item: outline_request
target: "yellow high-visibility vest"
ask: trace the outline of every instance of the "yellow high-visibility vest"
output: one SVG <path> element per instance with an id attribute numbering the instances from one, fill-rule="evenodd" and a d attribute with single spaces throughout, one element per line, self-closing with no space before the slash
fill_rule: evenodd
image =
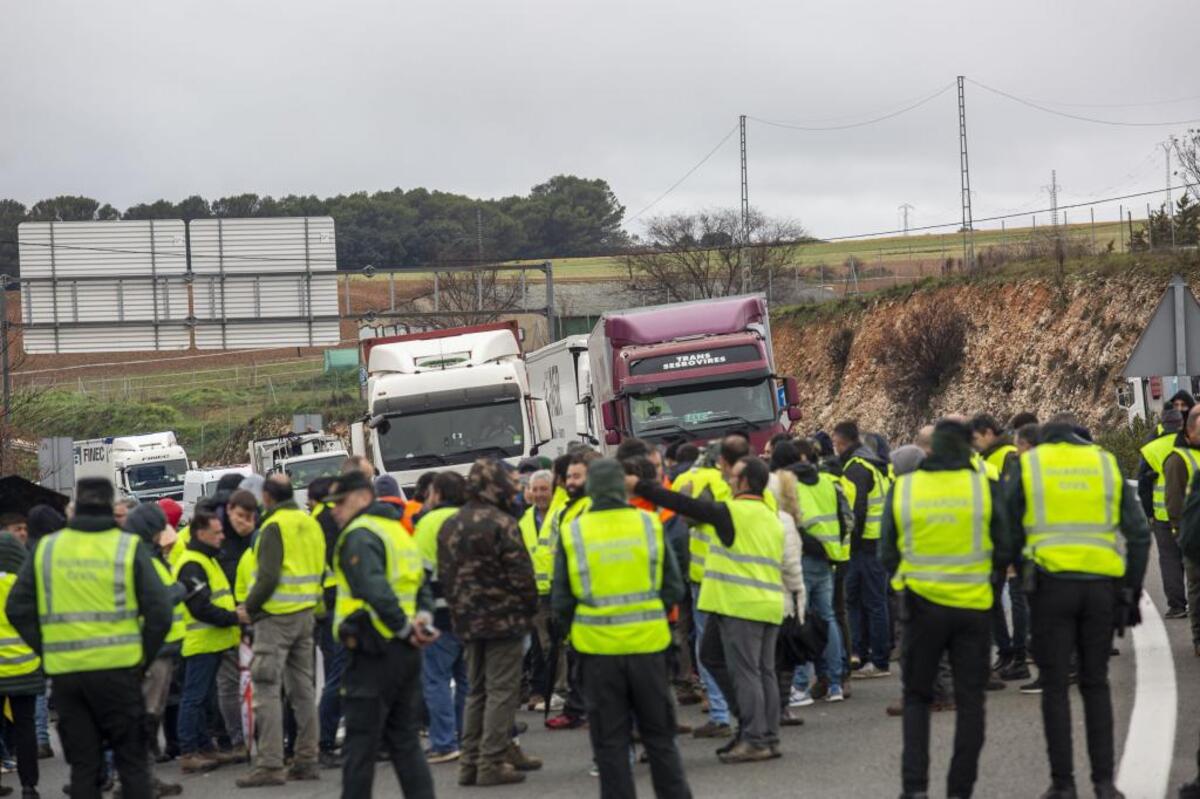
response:
<path id="1" fill-rule="evenodd" d="M 862 457 L 854 456 L 849 459 L 845 465 L 847 469 L 854 463 L 860 464 L 871 473 L 873 480 L 873 485 L 867 497 L 867 506 L 862 535 L 864 540 L 877 540 L 881 536 L 884 501 L 889 487 L 888 478 L 877 466 Z M 843 476 L 842 483 L 853 486 L 853 482 Z M 848 492 L 848 496 L 853 496 L 850 492 L 856 490 L 852 487 Z"/>
<path id="2" fill-rule="evenodd" d="M 238 645 L 241 637 L 240 626 L 219 627 L 195 619 L 185 606 L 186 631 L 183 641 L 183 656 L 222 652 Z M 177 582 L 182 568 L 189 563 L 199 563 L 205 574 L 205 578 L 211 593 L 211 601 L 214 606 L 232 612 L 236 607 L 231 588 L 224 572 L 216 559 L 189 548 L 184 554 L 172 574 Z"/>
<path id="3" fill-rule="evenodd" d="M 581 653 L 605 655 L 643 654 L 662 652 L 670 645 L 670 633 L 665 609 L 660 597 L 664 564 L 664 537 L 659 519 L 634 507 L 585 512 L 574 520 L 561 540 L 567 565 L 571 591 L 578 600 L 570 632 L 572 646 Z"/>
<path id="4" fill-rule="evenodd" d="M 784 591 L 782 583 L 782 565 L 784 549 L 784 530 L 777 513 L 770 510 L 762 499 L 741 497 L 726 502 L 735 530 L 733 546 L 728 549 L 715 537 L 710 545 L 697 605 L 700 610 L 732 617 L 775 624 L 781 623 L 784 613 Z"/>
<path id="5" fill-rule="evenodd" d="M 998 447 L 984 459 L 986 464 L 990 465 L 997 477 L 991 478 L 991 474 L 988 475 L 990 479 L 999 479 L 1003 474 L 1007 460 L 1010 455 L 1018 452 L 1017 448 L 1013 445 L 1009 444 L 1005 444 Z"/>
<path id="6" fill-rule="evenodd" d="M 1177 437 L 1176 433 L 1170 433 L 1156 438 L 1141 447 L 1140 452 L 1147 463 L 1155 474 L 1155 479 L 1153 487 L 1153 519 L 1164 522 L 1169 521 L 1166 503 L 1166 492 L 1164 474 L 1164 463 L 1166 458 L 1174 449 L 1174 443 Z"/>
<path id="7" fill-rule="evenodd" d="M 24 641 L 9 621 L 6 610 L 7 600 L 18 575 L 14 573 L 0 573 L 0 678 L 16 677 L 34 672 L 40 665 L 40 659 L 32 649 Z"/>
<path id="8" fill-rule="evenodd" d="M 165 640 L 168 643 L 180 642 L 184 639 L 186 631 L 186 620 L 183 603 L 179 602 L 173 605 L 172 612 L 172 623 Z M 176 582 L 166 564 L 162 562 L 158 557 L 152 559 L 156 572 L 168 588 Z"/>
<path id="9" fill-rule="evenodd" d="M 361 609 L 367 612 L 374 627 L 385 640 L 393 639 L 394 633 L 378 616 L 375 610 L 363 600 L 354 596 L 341 565 L 340 552 L 348 534 L 356 530 L 365 529 L 380 540 L 385 550 L 385 568 L 388 579 L 403 611 L 410 618 L 415 614 L 417 595 L 423 580 L 424 572 L 420 554 L 415 543 L 398 521 L 375 515 L 361 514 L 340 534 L 335 550 L 334 560 L 337 589 L 333 626 L 335 633 L 347 617 Z"/>
<path id="10" fill-rule="evenodd" d="M 536 524 L 536 508 L 530 507 L 524 513 L 519 521 L 519 526 L 525 546 L 530 555 L 537 587 L 539 595 L 548 595 L 550 591 L 554 552 L 552 548 L 550 535 L 552 526 L 546 523 L 547 519 L 543 517 L 543 522 L 540 526 Z M 546 534 L 544 540 L 541 534 L 542 530 Z"/>
<path id="11" fill-rule="evenodd" d="M 309 515 L 297 508 L 280 507 L 272 510 L 263 520 L 263 524 L 274 523 L 278 525 L 283 547 L 283 559 L 279 582 L 271 596 L 262 606 L 262 610 L 271 615 L 284 615 L 314 608 L 321 601 L 323 579 L 325 568 L 325 539 L 319 523 Z M 257 560 L 261 537 L 260 533 L 251 549 L 251 587 L 257 572 Z"/>
<path id="12" fill-rule="evenodd" d="M 679 476 L 674 483 L 673 489 L 692 498 L 697 498 L 707 489 L 713 501 L 724 502 L 732 499 L 732 491 L 717 468 L 700 466 L 693 468 Z M 710 524 L 696 524 L 689 529 L 689 562 L 688 577 L 691 582 L 698 584 L 703 580 L 709 547 L 715 539 L 715 530 Z"/>
<path id="13" fill-rule="evenodd" d="M 843 546 L 840 533 L 839 512 L 839 496 L 836 478 L 826 473 L 819 473 L 817 483 L 810 486 L 797 480 L 798 505 L 801 516 L 797 521 L 809 536 L 820 542 L 831 562 L 843 562 L 848 560 L 848 546 Z"/>

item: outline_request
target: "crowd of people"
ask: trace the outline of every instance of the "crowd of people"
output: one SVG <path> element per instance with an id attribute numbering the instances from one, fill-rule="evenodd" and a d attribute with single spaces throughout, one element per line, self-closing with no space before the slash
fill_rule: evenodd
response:
<path id="1" fill-rule="evenodd" d="M 1077 682 L 1084 704 L 1091 782 L 1098 797 L 1115 798 L 1112 707 L 1106 674 L 1115 631 L 1137 624 L 1153 518 L 1170 618 L 1190 617 L 1200 656 L 1200 577 L 1185 528 L 1200 530 L 1200 492 L 1191 492 L 1200 456 L 1200 409 L 1181 396 L 1145 449 L 1138 491 L 1127 490 L 1116 462 L 1072 416 L 948 417 L 921 429 L 912 444 L 895 447 L 849 420 L 807 437 L 778 434 L 757 454 L 746 435 L 660 446 L 629 438 L 609 457 L 581 444 L 555 459 L 479 460 L 467 472 L 427 472 L 408 496 L 363 458 L 348 458 L 340 475 L 312 482 L 303 508 L 288 477 L 227 476 L 185 521 L 178 503 L 118 501 L 106 480 L 80 480 L 67 519 L 47 507 L 0 521 L 0 692 L 12 707 L 6 742 L 26 797 L 37 796 L 39 757 L 52 756 L 47 721 L 56 713 L 74 797 L 96 797 L 115 780 L 125 797 L 174 796 L 182 787 L 153 777 L 154 764 L 177 758 L 185 775 L 250 762 L 237 784 L 242 789 L 320 778 L 322 770 L 341 768 L 343 797 L 371 796 L 377 759 L 391 761 L 405 797 L 433 797 L 432 765 L 457 763 L 459 786 L 521 783 L 543 763 L 521 748 L 518 707 L 541 711 L 550 731 L 587 728 L 602 797 L 633 797 L 637 742 L 659 797 L 692 795 L 675 737 L 712 739 L 721 764 L 779 759 L 781 727 L 803 725 L 805 706 L 850 700 L 854 681 L 887 678 L 899 662 L 900 701 L 886 712 L 903 718 L 902 797 L 928 796 L 930 712 L 958 713 L 947 795 L 970 797 L 984 740 L 984 693 L 1011 684 L 1040 697 L 1052 781 L 1043 799 L 1076 797 L 1068 687 Z M 701 703 L 708 719 L 694 730 L 678 722 L 676 707 Z M 1193 782 L 1179 795 L 1200 796 Z"/>

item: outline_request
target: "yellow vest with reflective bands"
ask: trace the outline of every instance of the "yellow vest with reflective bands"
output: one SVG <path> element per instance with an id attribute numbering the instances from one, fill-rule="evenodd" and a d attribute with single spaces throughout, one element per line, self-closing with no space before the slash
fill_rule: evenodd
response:
<path id="1" fill-rule="evenodd" d="M 167 555 L 167 563 L 171 571 L 173 572 L 181 559 L 191 539 L 190 525 L 186 525 L 178 531 L 178 536 L 176 541 L 172 546 Z"/>
<path id="2" fill-rule="evenodd" d="M 572 646 L 581 653 L 605 655 L 647 654 L 664 651 L 670 644 L 670 633 L 660 593 L 664 566 L 664 537 L 659 519 L 634 507 L 586 512 L 574 520 L 561 540 L 568 569 L 571 591 L 578 600 L 570 632 Z"/>
<path id="3" fill-rule="evenodd" d="M 336 584 L 335 578 L 332 570 L 326 562 L 323 568 L 322 588 L 325 589 L 333 588 Z M 319 502 L 314 505 L 310 513 L 311 517 L 315 520 L 320 528 L 320 523 L 318 518 L 319 514 L 331 506 L 325 502 Z M 322 534 L 324 537 L 324 530 L 322 527 Z"/>
<path id="4" fill-rule="evenodd" d="M 1185 488 L 1185 497 L 1190 493 L 1194 476 L 1200 467 L 1200 454 L 1194 449 L 1186 447 L 1176 447 L 1172 450 L 1179 455 L 1185 465 L 1187 473 L 1187 478 Z"/>
<path id="5" fill-rule="evenodd" d="M 0 573 L 0 679 L 28 674 L 37 670 L 41 660 L 19 635 L 8 619 L 6 610 L 7 600 L 17 577 L 16 573 Z"/>
<path id="6" fill-rule="evenodd" d="M 897 591 L 907 589 L 936 604 L 971 610 L 989 610 L 994 602 L 990 580 L 993 545 L 990 534 L 990 521 L 993 513 L 991 491 L 985 474 L 973 468 L 949 471 L 918 471 L 899 477 L 893 492 L 893 512 L 901 561 L 891 585 Z"/>
<path id="7" fill-rule="evenodd" d="M 1155 478 L 1153 490 L 1153 519 L 1165 522 L 1169 521 L 1166 504 L 1166 493 L 1163 468 L 1166 457 L 1174 450 L 1174 443 L 1178 434 L 1170 433 L 1156 438 L 1141 447 L 1140 451 L 1143 457 L 1155 474 Z"/>
<path id="8" fill-rule="evenodd" d="M 363 514 L 354 519 L 341 534 L 336 545 L 334 559 L 337 590 L 333 624 L 335 633 L 346 618 L 362 608 L 367 612 L 374 627 L 385 640 L 394 639 L 394 633 L 378 616 L 375 610 L 362 599 L 354 597 L 341 565 L 340 552 L 348 534 L 356 530 L 367 530 L 381 541 L 385 550 L 385 573 L 404 613 L 411 619 L 416 611 L 417 594 L 423 581 L 424 570 L 417 546 L 398 521 L 375 515 Z"/>
<path id="9" fill-rule="evenodd" d="M 536 524 L 536 508 L 529 507 L 519 521 L 519 526 L 525 546 L 530 555 L 537 587 L 538 595 L 548 595 L 550 591 L 554 552 L 552 545 L 552 525 L 547 523 L 549 510 L 544 517 L 541 526 Z"/>
<path id="10" fill-rule="evenodd" d="M 444 523 L 459 511 L 459 507 L 447 506 L 435 508 L 424 513 L 415 526 L 412 538 L 421 556 L 423 568 L 432 573 L 436 582 L 437 566 L 438 535 Z"/>
<path id="11" fill-rule="evenodd" d="M 244 551 L 238 561 L 235 571 L 235 580 L 233 588 L 234 598 L 237 603 L 244 603 L 255 580 L 257 569 L 256 553 L 252 547 Z"/>
<path id="12" fill-rule="evenodd" d="M 184 639 L 186 631 L 186 619 L 182 602 L 174 604 L 172 610 L 172 623 L 165 640 L 168 643 L 180 642 Z M 175 583 L 168 566 L 155 556 L 152 560 L 156 571 L 166 587 L 170 588 Z"/>
<path id="13" fill-rule="evenodd" d="M 985 462 L 994 470 L 996 477 L 992 478 L 990 472 L 988 476 L 992 479 L 999 479 L 1003 474 L 1006 462 L 1010 454 L 1019 452 L 1014 445 L 1009 444 L 1005 444 L 998 447 L 985 458 Z"/>
<path id="14" fill-rule="evenodd" d="M 974 451 L 971 455 L 971 463 L 975 469 L 986 476 L 989 480 L 998 481 L 1000 476 L 999 470 L 990 462 L 984 459 L 981 454 Z"/>
<path id="15" fill-rule="evenodd" d="M 853 464 L 857 463 L 869 470 L 873 479 L 873 484 L 867 498 L 866 514 L 863 527 L 863 540 L 878 540 L 881 535 L 884 501 L 889 487 L 887 476 L 875 465 L 862 457 L 854 456 L 847 461 L 845 468 L 849 468 Z M 843 477 L 843 483 L 853 486 L 853 482 Z"/>
<path id="16" fill-rule="evenodd" d="M 848 547 L 843 547 L 841 542 L 839 518 L 839 497 L 836 478 L 826 473 L 819 473 L 817 483 L 812 486 L 797 480 L 798 505 L 801 517 L 796 520 L 809 536 L 820 542 L 831 562 L 843 562 L 848 560 Z"/>
<path id="17" fill-rule="evenodd" d="M 184 657 L 224 651 L 238 645 L 241 635 L 240 626 L 218 627 L 195 619 L 184 605 L 186 624 L 182 653 Z M 204 571 L 207 583 L 211 593 L 211 602 L 216 607 L 232 612 L 236 607 L 229 582 L 220 565 L 215 559 L 189 548 L 180 560 L 172 574 L 177 582 L 181 571 L 187 563 L 198 563 Z"/>
<path id="18" fill-rule="evenodd" d="M 714 502 L 722 502 L 732 499 L 732 492 L 719 470 L 711 467 L 694 467 L 677 478 L 672 489 L 693 498 L 698 498 L 707 488 Z M 710 524 L 696 524 L 689 529 L 689 564 L 688 577 L 691 582 L 699 584 L 703 580 L 709 547 L 715 538 L 715 530 Z"/>
<path id="19" fill-rule="evenodd" d="M 782 583 L 782 567 L 784 548 L 784 530 L 777 513 L 772 511 L 762 499 L 745 497 L 724 502 L 729 509 L 735 532 L 732 548 L 725 548 L 715 536 L 710 546 L 697 606 L 700 610 L 737 618 L 780 625 L 784 612 L 784 591 Z"/>
<path id="20" fill-rule="evenodd" d="M 43 666 L 46 673 L 52 675 L 131 667 L 142 663 L 142 644 L 133 565 L 138 541 L 133 535 L 114 529 L 104 532 L 83 532 L 68 528 L 41 539 L 35 552 L 35 573 L 39 617 L 43 647 Z"/>
<path id="21" fill-rule="evenodd" d="M 273 523 L 278 526 L 283 546 L 283 560 L 279 582 L 271 596 L 262 606 L 263 611 L 271 615 L 291 614 L 314 608 L 321 601 L 323 576 L 325 568 L 325 539 L 319 523 L 308 514 L 296 508 L 280 507 L 270 512 L 263 520 L 262 525 Z M 253 575 L 257 574 L 257 558 L 262 534 L 255 538 L 253 548 Z"/>
<path id="22" fill-rule="evenodd" d="M 1123 482 L 1114 455 L 1097 446 L 1047 442 L 1021 455 L 1022 484 L 1026 506 L 1022 523 L 1026 533 L 1025 556 L 1047 572 L 1075 572 L 1117 577 L 1124 575 L 1124 561 L 1117 542 Z"/>

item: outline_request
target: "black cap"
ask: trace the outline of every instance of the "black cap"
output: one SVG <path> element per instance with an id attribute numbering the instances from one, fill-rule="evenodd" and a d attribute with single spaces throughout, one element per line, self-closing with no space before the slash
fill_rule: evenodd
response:
<path id="1" fill-rule="evenodd" d="M 334 482 L 326 499 L 327 502 L 334 502 L 349 493 L 361 490 L 370 490 L 374 496 L 374 486 L 370 479 L 362 472 L 357 470 L 342 474 Z"/>
<path id="2" fill-rule="evenodd" d="M 90 514 L 112 514 L 115 497 L 113 484 L 106 478 L 91 477 L 78 479 L 75 495 L 75 507 L 77 513 Z"/>

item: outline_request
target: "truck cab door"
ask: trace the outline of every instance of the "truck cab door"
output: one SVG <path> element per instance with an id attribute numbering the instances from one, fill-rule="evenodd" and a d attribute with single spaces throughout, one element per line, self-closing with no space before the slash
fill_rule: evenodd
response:
<path id="1" fill-rule="evenodd" d="M 547 401 L 543 398 L 530 398 L 530 427 L 533 438 L 532 445 L 528 448 L 531 455 L 536 454 L 538 449 L 553 438 L 553 425 Z"/>
<path id="2" fill-rule="evenodd" d="M 591 413 L 592 405 L 590 396 L 585 396 L 575 406 L 575 428 L 577 433 L 583 441 L 596 446 L 599 442 L 596 437 Z"/>

